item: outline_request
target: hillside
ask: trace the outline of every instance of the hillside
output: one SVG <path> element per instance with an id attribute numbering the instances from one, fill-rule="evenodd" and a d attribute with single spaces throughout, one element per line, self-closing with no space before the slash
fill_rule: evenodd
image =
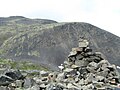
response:
<path id="1" fill-rule="evenodd" d="M 102 52 L 104 56 L 109 62 L 120 66 L 120 38 L 108 32 L 90 24 L 81 22 L 63 23 L 59 23 L 55 21 L 44 19 L 31 19 L 20 16 L 11 16 L 13 17 L 4 18 L 0 18 L 0 51 L 1 57 L 4 57 L 13 59 L 17 61 L 18 60 L 28 60 L 32 61 L 36 63 L 40 63 L 41 64 L 51 68 L 52 69 L 57 69 L 57 66 L 61 64 L 68 57 L 66 57 L 69 53 L 72 47 L 74 47 L 78 46 L 78 43 L 79 37 L 83 37 L 89 40 L 92 49 L 98 51 Z"/>

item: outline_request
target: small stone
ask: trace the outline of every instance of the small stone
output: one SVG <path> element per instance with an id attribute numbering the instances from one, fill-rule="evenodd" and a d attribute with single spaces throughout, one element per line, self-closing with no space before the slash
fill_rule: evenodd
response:
<path id="1" fill-rule="evenodd" d="M 41 71 L 40 73 L 41 77 L 46 77 L 50 74 L 49 73 L 45 71 Z"/>
<path id="2" fill-rule="evenodd" d="M 92 73 L 90 73 L 86 76 L 85 83 L 86 84 L 92 83 L 93 79 L 94 81 L 95 75 Z"/>
<path id="3" fill-rule="evenodd" d="M 102 64 L 100 68 L 102 70 L 103 70 L 109 66 L 106 64 Z"/>
<path id="4" fill-rule="evenodd" d="M 81 73 L 79 74 L 85 74 L 89 71 L 84 67 L 80 68 L 79 72 Z"/>
<path id="5" fill-rule="evenodd" d="M 24 88 L 29 88 L 33 86 L 34 84 L 34 80 L 30 78 L 26 78 L 24 81 L 24 86 L 23 84 Z"/>
<path id="6" fill-rule="evenodd" d="M 92 84 L 88 84 L 87 86 L 89 90 L 94 90 L 94 85 Z"/>
<path id="7" fill-rule="evenodd" d="M 63 87 L 57 84 L 52 83 L 54 84 L 49 84 L 45 90 L 63 90 Z"/>
<path id="8" fill-rule="evenodd" d="M 104 57 L 104 55 L 100 52 L 95 52 L 95 56 L 97 56 L 101 58 L 102 60 Z"/>
<path id="9" fill-rule="evenodd" d="M 115 80 L 116 79 L 112 79 L 111 81 L 110 79 L 110 84 L 116 85 L 117 84 Z"/>
<path id="10" fill-rule="evenodd" d="M 64 71 L 66 75 L 64 75 L 68 77 L 71 76 L 69 77 L 74 76 L 76 75 L 76 71 L 74 69 L 66 68 Z"/>
<path id="11" fill-rule="evenodd" d="M 37 85 L 33 85 L 35 86 L 32 86 L 30 90 L 41 90 L 39 86 Z"/>
<path id="12" fill-rule="evenodd" d="M 85 85 L 84 84 L 81 88 L 81 90 L 89 90 L 87 86 Z"/>
<path id="13" fill-rule="evenodd" d="M 84 82 L 84 79 L 80 79 L 79 84 L 80 85 L 86 84 Z"/>
<path id="14" fill-rule="evenodd" d="M 79 90 L 79 88 L 70 83 L 69 82 L 67 86 L 68 90 L 74 90 L 78 89 Z"/>
<path id="15" fill-rule="evenodd" d="M 102 87 L 97 87 L 97 90 L 106 90 L 106 87 L 104 86 Z"/>
<path id="16" fill-rule="evenodd" d="M 101 81 L 105 79 L 105 77 L 101 76 L 96 76 L 96 80 L 99 81 Z"/>
<path id="17" fill-rule="evenodd" d="M 76 60 L 78 60 L 78 61 L 83 59 L 84 57 L 84 56 L 80 54 L 76 56 Z"/>
<path id="18" fill-rule="evenodd" d="M 0 74 L 4 74 L 4 73 L 6 70 L 6 68 L 0 68 Z"/>
<path id="19" fill-rule="evenodd" d="M 73 64 L 71 67 L 73 69 L 77 69 L 81 67 L 78 66 Z"/>
<path id="20" fill-rule="evenodd" d="M 16 87 L 23 87 L 23 81 L 21 80 L 17 80 L 15 81 Z"/>
<path id="21" fill-rule="evenodd" d="M 59 73 L 57 76 L 56 81 L 58 82 L 62 81 L 65 77 L 65 74 L 63 73 Z"/>
<path id="22" fill-rule="evenodd" d="M 102 82 L 98 82 L 95 84 L 95 88 L 98 90 L 106 90 L 105 86 L 104 88 L 104 83 Z"/>
<path id="23" fill-rule="evenodd" d="M 74 69 L 68 68 L 67 68 L 63 71 L 65 72 L 69 72 L 67 73 L 72 72 L 74 71 Z"/>
<path id="24" fill-rule="evenodd" d="M 46 87 L 46 85 L 45 84 L 41 84 L 40 87 L 41 89 L 45 89 Z"/>
<path id="25" fill-rule="evenodd" d="M 55 81 L 56 78 L 58 73 L 50 73 L 48 77 L 49 80 L 51 81 Z"/>
<path id="26" fill-rule="evenodd" d="M 77 51 L 71 51 L 69 55 L 68 56 L 68 57 L 72 57 L 76 55 L 77 53 Z"/>
<path id="27" fill-rule="evenodd" d="M 77 76 L 75 79 L 75 82 L 78 82 L 79 80 L 79 78 Z"/>
<path id="28" fill-rule="evenodd" d="M 98 63 L 98 67 L 100 67 L 104 64 L 108 65 L 109 67 L 110 63 L 106 60 L 102 60 Z"/>
<path id="29" fill-rule="evenodd" d="M 104 71 L 97 72 L 96 74 L 99 76 L 107 77 L 109 70 L 108 69 L 104 69 Z"/>
<path id="30" fill-rule="evenodd" d="M 98 64 L 94 62 L 92 62 L 88 64 L 86 68 L 87 68 L 88 71 L 92 73 L 96 73 L 96 71 Z"/>
<path id="31" fill-rule="evenodd" d="M 87 47 L 89 44 L 90 43 L 86 40 L 79 40 L 79 46 L 80 48 Z"/>
<path id="32" fill-rule="evenodd" d="M 72 48 L 72 51 L 81 52 L 83 51 L 83 48 L 77 48 L 79 47 L 75 48 Z"/>
<path id="33" fill-rule="evenodd" d="M 38 85 L 42 83 L 42 80 L 38 78 L 34 78 L 34 79 L 36 83 L 37 85 L 38 83 Z"/>
<path id="34" fill-rule="evenodd" d="M 16 86 L 16 84 L 15 83 L 11 83 L 10 86 L 15 88 Z"/>
<path id="35" fill-rule="evenodd" d="M 57 67 L 62 71 L 64 68 L 63 64 L 60 65 L 60 66 Z"/>
<path id="36" fill-rule="evenodd" d="M 79 66 L 80 67 L 85 67 L 90 63 L 84 59 L 80 60 L 75 61 L 75 65 Z"/>
<path id="37" fill-rule="evenodd" d="M 110 65 L 106 67 L 111 71 L 117 70 L 116 69 L 115 65 Z"/>
<path id="38" fill-rule="evenodd" d="M 85 50 L 85 52 L 92 52 L 92 48 L 91 50 L 90 47 L 86 47 Z"/>

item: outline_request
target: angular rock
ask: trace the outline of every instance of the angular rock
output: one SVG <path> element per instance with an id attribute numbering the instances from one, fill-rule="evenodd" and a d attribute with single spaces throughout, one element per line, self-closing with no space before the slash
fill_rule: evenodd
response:
<path id="1" fill-rule="evenodd" d="M 83 59 L 84 57 L 84 56 L 80 54 L 81 55 L 77 55 L 76 58 L 76 62 L 78 59 L 78 61 Z"/>
<path id="2" fill-rule="evenodd" d="M 84 51 L 85 53 L 92 52 L 92 48 L 91 50 L 90 47 L 86 47 Z"/>
<path id="3" fill-rule="evenodd" d="M 72 50 L 68 56 L 69 57 L 73 57 L 77 55 L 77 53 L 81 51 L 79 48 L 72 48 Z"/>
<path id="4" fill-rule="evenodd" d="M 72 84 L 73 83 L 68 83 L 67 87 L 68 89 L 69 90 L 79 90 L 81 88 L 79 87 L 78 87 Z"/>
<path id="5" fill-rule="evenodd" d="M 99 80 L 99 82 L 104 80 L 106 78 L 102 76 L 97 76 L 95 77 L 98 82 Z"/>
<path id="6" fill-rule="evenodd" d="M 4 74 L 4 72 L 8 69 L 6 68 L 0 68 L 0 74 Z"/>
<path id="7" fill-rule="evenodd" d="M 18 87 L 23 87 L 24 81 L 22 80 L 16 80 L 15 82 L 15 86 Z"/>
<path id="8" fill-rule="evenodd" d="M 100 76 L 107 77 L 107 76 L 109 72 L 109 71 L 110 70 L 106 69 L 103 71 L 97 72 L 96 75 Z"/>
<path id="9" fill-rule="evenodd" d="M 85 82 L 86 85 L 92 83 L 93 80 L 95 80 L 95 75 L 93 73 L 89 73 L 86 77 Z"/>
<path id="10" fill-rule="evenodd" d="M 97 82 L 95 85 L 96 90 L 106 90 L 105 84 L 102 82 Z"/>
<path id="11" fill-rule="evenodd" d="M 0 86 L 3 86 L 1 85 L 6 86 L 7 86 L 14 81 L 12 78 L 5 75 L 1 75 L 0 78 Z"/>
<path id="12" fill-rule="evenodd" d="M 41 78 L 42 77 L 46 77 L 50 74 L 48 72 L 44 71 L 40 71 Z"/>
<path id="13" fill-rule="evenodd" d="M 23 77 L 23 76 L 19 70 L 14 70 L 16 71 L 9 71 L 5 73 L 5 75 L 10 77 L 15 80 L 22 79 Z"/>
<path id="14" fill-rule="evenodd" d="M 31 87 L 30 90 L 41 90 L 39 86 L 37 85 L 35 85 Z"/>
<path id="15" fill-rule="evenodd" d="M 92 62 L 88 64 L 86 68 L 87 68 L 88 71 L 92 73 L 96 73 L 96 70 L 98 66 L 98 64 L 94 62 Z"/>
<path id="16" fill-rule="evenodd" d="M 79 80 L 78 85 L 84 85 L 85 84 L 84 79 L 80 79 L 80 82 Z"/>
<path id="17" fill-rule="evenodd" d="M 25 88 L 29 88 L 33 86 L 34 84 L 34 80 L 30 78 L 26 78 L 24 81 L 23 87 Z"/>
<path id="18" fill-rule="evenodd" d="M 8 87 L 4 86 L 0 86 L 0 90 L 12 90 Z"/>
<path id="19" fill-rule="evenodd" d="M 40 90 L 42 90 L 46 89 L 46 85 L 45 84 L 41 84 L 40 86 Z"/>
<path id="20" fill-rule="evenodd" d="M 73 69 L 79 69 L 81 67 L 73 64 L 71 67 Z"/>
<path id="21" fill-rule="evenodd" d="M 59 73 L 57 76 L 56 81 L 59 82 L 65 79 L 65 73 Z"/>
<path id="22" fill-rule="evenodd" d="M 69 73 L 74 73 L 74 69 L 70 68 L 67 68 L 63 71 Z"/>
<path id="23" fill-rule="evenodd" d="M 80 39 L 79 42 L 79 47 L 82 48 L 87 47 L 89 44 L 90 43 L 86 40 Z"/>
<path id="24" fill-rule="evenodd" d="M 35 83 L 39 85 L 42 84 L 42 80 L 40 78 L 36 77 L 35 77 L 32 79 L 36 82 Z"/>
<path id="25" fill-rule="evenodd" d="M 45 89 L 48 90 L 63 90 L 63 87 L 60 86 L 56 84 L 49 84 L 47 88 Z"/>
<path id="26" fill-rule="evenodd" d="M 78 53 L 75 51 L 71 51 L 69 55 L 68 56 L 68 57 L 72 57 L 76 55 Z"/>
<path id="27" fill-rule="evenodd" d="M 75 61 L 75 65 L 79 66 L 80 67 L 86 67 L 89 63 L 84 57 L 83 59 L 78 61 L 79 60 Z"/>

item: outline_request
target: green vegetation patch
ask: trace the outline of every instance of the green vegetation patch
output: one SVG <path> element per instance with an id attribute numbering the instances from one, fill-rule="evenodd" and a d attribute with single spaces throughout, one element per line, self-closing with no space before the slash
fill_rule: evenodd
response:
<path id="1" fill-rule="evenodd" d="M 0 66 L 2 66 L 8 68 L 16 69 L 23 70 L 49 70 L 47 68 L 42 66 L 38 64 L 35 64 L 31 62 L 27 61 L 15 61 L 8 59 L 4 59 L 0 58 Z"/>

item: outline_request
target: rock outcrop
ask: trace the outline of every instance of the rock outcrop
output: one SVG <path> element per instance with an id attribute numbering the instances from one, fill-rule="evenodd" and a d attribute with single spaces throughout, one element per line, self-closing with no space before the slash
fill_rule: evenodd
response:
<path id="1" fill-rule="evenodd" d="M 0 90 L 21 90 L 19 89 L 26 90 L 115 90 L 120 89 L 119 85 L 120 81 L 120 77 L 115 65 L 110 64 L 107 60 L 105 60 L 103 55 L 99 52 L 93 52 L 91 48 L 89 46 L 89 42 L 86 40 L 81 38 L 79 41 L 79 47 L 73 48 L 72 49 L 72 50 L 68 56 L 68 59 L 63 62 L 65 63 L 60 65 L 62 66 L 58 66 L 60 70 L 58 71 L 38 71 L 36 72 L 40 73 L 35 76 L 30 77 L 22 75 L 20 71 L 10 71 L 3 74 L 5 75 L 1 75 L 0 80 Z"/>

